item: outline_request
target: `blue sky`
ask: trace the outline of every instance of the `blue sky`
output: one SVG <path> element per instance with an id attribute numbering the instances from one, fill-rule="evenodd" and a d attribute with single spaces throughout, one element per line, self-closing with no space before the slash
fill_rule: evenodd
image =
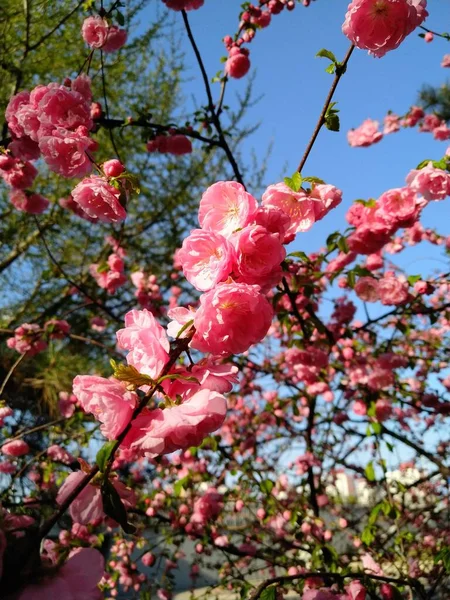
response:
<path id="1" fill-rule="evenodd" d="M 357 198 L 376 197 L 387 189 L 403 185 L 406 174 L 425 158 L 441 158 L 447 147 L 447 142 L 435 142 L 430 134 L 420 134 L 415 130 L 405 130 L 385 138 L 378 145 L 365 149 L 352 149 L 347 145 L 346 132 L 369 117 L 381 120 L 389 109 L 402 115 L 414 102 L 422 83 L 441 85 L 450 73 L 440 66 L 442 56 L 450 51 L 450 43 L 437 38 L 429 45 L 413 32 L 399 48 L 378 60 L 359 50 L 353 54 L 346 74 L 340 83 L 335 98 L 340 109 L 341 133 L 322 131 L 305 168 L 303 175 L 315 175 L 344 190 L 344 203 L 323 221 L 297 239 L 295 246 L 308 251 L 317 250 L 330 232 L 346 227 L 344 216 L 350 204 Z M 299 5 L 296 9 L 273 17 L 270 27 L 259 32 L 250 46 L 252 70 L 255 74 L 254 94 L 261 99 L 248 115 L 248 123 L 261 122 L 260 129 L 240 147 L 245 159 L 254 151 L 262 158 L 269 144 L 273 143 L 266 183 L 274 183 L 295 170 L 313 129 L 333 77 L 325 72 L 328 61 L 314 57 L 317 51 L 324 47 L 334 52 L 338 59 L 342 59 L 350 43 L 340 30 L 348 4 L 346 0 L 317 0 L 308 8 Z M 225 55 L 222 38 L 236 31 L 240 6 L 239 0 L 205 0 L 205 6 L 188 14 L 210 78 L 221 68 L 220 57 Z M 184 90 L 188 102 L 206 103 L 198 68 L 183 28 L 180 14 L 172 13 L 175 23 L 179 23 L 180 48 L 185 52 L 187 69 Z M 450 0 L 429 0 L 428 5 L 430 16 L 425 25 L 437 31 L 450 30 Z M 430 227 L 442 222 L 449 234 L 447 202 L 430 206 L 424 214 L 424 224 Z M 237 93 L 243 93 L 246 83 L 245 79 L 231 81 L 225 102 L 232 106 Z M 161 10 L 162 2 L 155 0 L 146 11 L 145 18 L 153 19 Z M 217 98 L 219 83 L 212 86 Z"/>

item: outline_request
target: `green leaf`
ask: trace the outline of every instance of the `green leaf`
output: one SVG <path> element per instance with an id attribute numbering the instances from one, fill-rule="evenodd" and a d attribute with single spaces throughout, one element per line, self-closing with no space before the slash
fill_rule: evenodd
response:
<path id="1" fill-rule="evenodd" d="M 288 257 L 294 257 L 302 259 L 305 262 L 309 262 L 309 259 L 306 253 L 302 251 L 296 251 L 289 254 Z"/>
<path id="2" fill-rule="evenodd" d="M 124 26 L 125 24 L 125 18 L 123 14 L 118 10 L 116 10 L 116 17 L 117 21 L 120 26 Z"/>
<path id="3" fill-rule="evenodd" d="M 116 521 L 126 533 L 134 533 L 137 529 L 127 521 L 127 513 L 124 505 L 114 485 L 108 480 L 104 480 L 101 487 L 101 492 L 103 504 L 103 509 L 106 515 Z"/>
<path id="4" fill-rule="evenodd" d="M 316 55 L 316 57 L 327 58 L 333 63 L 337 66 L 338 62 L 334 54 L 330 51 L 324 48 L 322 48 Z"/>
<path id="5" fill-rule="evenodd" d="M 373 465 L 374 464 L 370 461 L 365 468 L 365 472 L 366 476 L 369 481 L 375 481 L 375 471 Z"/>
<path id="6" fill-rule="evenodd" d="M 304 176 L 303 181 L 310 183 L 325 184 L 325 181 L 319 178 L 314 176 L 309 176 L 311 177 L 305 177 Z"/>
<path id="7" fill-rule="evenodd" d="M 436 555 L 434 559 L 434 563 L 436 564 L 441 561 L 442 561 L 444 568 L 447 573 L 450 573 L 450 546 L 444 546 Z"/>
<path id="8" fill-rule="evenodd" d="M 175 496 L 178 497 L 180 496 L 182 490 L 189 481 L 189 476 L 187 476 L 175 482 L 174 486 L 173 487 Z"/>
<path id="9" fill-rule="evenodd" d="M 266 588 L 265 588 L 261 594 L 260 595 L 260 599 L 263 600 L 276 600 L 277 598 L 277 586 L 271 586 Z"/>
<path id="10" fill-rule="evenodd" d="M 421 275 L 412 275 L 407 278 L 408 283 L 412 286 L 418 281 L 422 279 Z"/>
<path id="11" fill-rule="evenodd" d="M 352 288 L 354 288 L 356 281 L 356 279 L 354 271 L 351 271 L 347 273 L 347 284 Z"/>
<path id="12" fill-rule="evenodd" d="M 101 472 L 104 472 L 107 463 L 113 449 L 115 445 L 115 439 L 104 444 L 101 449 L 97 453 L 96 458 L 96 462 Z"/>
<path id="13" fill-rule="evenodd" d="M 327 113 L 325 117 L 325 125 L 329 131 L 339 132 L 340 130 L 340 121 L 338 116 L 336 113 L 327 111 Z"/>
<path id="14" fill-rule="evenodd" d="M 362 533 L 361 537 L 361 541 L 368 546 L 372 544 L 372 543 L 375 539 L 374 530 L 373 526 L 370 525 L 365 527 Z"/>
<path id="15" fill-rule="evenodd" d="M 336 65 L 333 63 L 331 63 L 325 70 L 326 72 L 330 74 L 334 74 L 336 70 Z"/>
<path id="16" fill-rule="evenodd" d="M 267 479 L 262 481 L 261 481 L 259 485 L 262 492 L 268 495 L 271 493 L 274 486 L 274 484 L 271 480 Z"/>
<path id="17" fill-rule="evenodd" d="M 337 243 L 337 245 L 338 247 L 341 252 L 347 254 L 349 251 L 349 249 L 346 238 L 343 236 L 342 235 Z"/>
<path id="18" fill-rule="evenodd" d="M 196 383 L 196 384 L 200 384 L 200 381 L 196 378 L 192 376 L 184 376 L 180 374 L 169 374 L 159 378 L 156 383 L 159 384 L 163 382 L 165 380 L 178 380 Z"/>
<path id="19" fill-rule="evenodd" d="M 300 190 L 302 183 L 303 180 L 301 175 L 299 172 L 295 172 L 292 176 L 293 177 L 285 177 L 284 179 L 284 183 L 291 189 L 295 192 L 297 192 Z"/>

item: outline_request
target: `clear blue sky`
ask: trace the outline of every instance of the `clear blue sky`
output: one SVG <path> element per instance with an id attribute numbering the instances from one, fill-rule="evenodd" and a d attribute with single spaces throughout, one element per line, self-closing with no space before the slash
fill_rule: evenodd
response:
<path id="1" fill-rule="evenodd" d="M 440 158 L 449 144 L 434 141 L 431 135 L 408 130 L 388 136 L 377 145 L 366 149 L 352 149 L 347 145 L 346 132 L 369 117 L 381 120 L 389 109 L 402 115 L 414 101 L 423 82 L 439 86 L 450 72 L 440 66 L 442 56 L 450 51 L 450 43 L 438 38 L 428 45 L 413 32 L 400 48 L 379 59 L 372 58 L 364 51 L 355 52 L 335 97 L 341 112 L 341 133 L 322 131 L 304 170 L 304 175 L 315 175 L 344 190 L 344 204 L 309 232 L 298 237 L 295 245 L 307 250 L 316 250 L 330 232 L 345 227 L 345 212 L 354 199 L 376 197 L 387 189 L 403 185 L 406 174 L 424 158 Z M 259 32 L 250 46 L 252 69 L 255 74 L 254 94 L 263 97 L 248 115 L 248 123 L 261 122 L 259 130 L 242 145 L 243 156 L 249 158 L 252 150 L 262 157 L 270 142 L 274 143 L 266 183 L 274 183 L 295 170 L 313 129 L 333 77 L 325 72 L 327 60 L 315 58 L 317 51 L 324 47 L 334 52 L 338 59 L 343 58 L 349 43 L 340 30 L 348 3 L 344 0 L 317 0 L 308 8 L 299 5 L 296 9 L 273 17 L 270 27 Z M 225 55 L 222 38 L 236 31 L 240 6 L 239 0 L 205 0 L 205 6 L 188 14 L 210 78 L 221 68 L 220 57 Z M 185 89 L 186 99 L 201 104 L 206 104 L 203 86 L 196 62 L 183 29 L 181 14 L 171 13 L 179 27 L 180 48 L 185 52 L 187 68 Z M 437 31 L 450 31 L 450 0 L 429 0 L 428 5 L 430 16 L 425 25 Z M 448 202 L 428 207 L 423 220 L 428 227 L 442 222 L 445 233 L 450 234 Z M 226 102 L 232 106 L 236 94 L 245 91 L 245 79 L 230 81 Z M 144 15 L 150 19 L 161 13 L 162 1 L 154 0 Z M 212 86 L 217 98 L 219 83 Z"/>

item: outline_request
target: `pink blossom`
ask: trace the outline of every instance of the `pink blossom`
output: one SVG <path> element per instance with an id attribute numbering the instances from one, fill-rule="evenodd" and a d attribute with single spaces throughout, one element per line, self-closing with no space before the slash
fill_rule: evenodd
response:
<path id="1" fill-rule="evenodd" d="M 11 187 L 23 190 L 30 187 L 33 183 L 38 173 L 37 169 L 29 161 L 23 161 L 19 159 L 5 156 L 8 161 L 2 160 L 0 163 L 0 176 L 4 179 L 5 183 Z"/>
<path id="2" fill-rule="evenodd" d="M 61 415 L 66 418 L 70 418 L 75 411 L 75 405 L 77 401 L 76 397 L 72 394 L 68 394 L 67 392 L 61 391 L 59 394 L 59 398 L 58 405 Z"/>
<path id="3" fill-rule="evenodd" d="M 0 449 L 2 453 L 8 456 L 20 457 L 25 454 L 29 453 L 30 449 L 28 444 L 22 439 L 16 439 L 18 440 L 13 440 L 2 445 L 1 449 Z"/>
<path id="4" fill-rule="evenodd" d="M 191 343 L 192 347 L 203 352 L 209 352 L 214 355 L 237 354 L 244 352 L 250 348 L 250 346 L 263 340 L 271 324 L 273 313 L 272 307 L 265 297 L 261 294 L 259 286 L 239 283 L 232 283 L 228 284 L 220 284 L 212 290 L 204 294 L 200 299 L 200 306 L 194 317 L 194 324 L 196 332 Z"/>
<path id="5" fill-rule="evenodd" d="M 268 232 L 264 227 L 257 225 L 250 225 L 245 227 L 233 236 L 232 240 L 236 250 L 236 262 L 234 271 L 236 281 L 249 284 L 258 284 L 264 293 L 268 291 L 281 280 L 282 274 L 281 264 L 285 258 L 286 251 L 281 242 L 278 235 Z"/>
<path id="6" fill-rule="evenodd" d="M 122 382 L 112 379 L 106 379 L 102 377 L 87 375 L 84 376 L 80 375 L 75 377 L 73 384 L 73 392 L 82 407 L 85 411 L 94 415 L 102 424 L 100 428 L 103 434 L 109 439 L 114 439 L 121 433 L 132 417 L 133 411 L 137 403 L 137 395 L 133 392 L 127 391 L 126 387 Z"/>
<path id="7" fill-rule="evenodd" d="M 229 52 L 229 56 L 225 64 L 225 73 L 229 76 L 233 78 L 239 79 L 243 77 L 248 73 L 250 66 L 249 51 L 244 48 L 240 48 L 235 46 L 231 48 Z"/>
<path id="8" fill-rule="evenodd" d="M 446 121 L 441 121 L 439 125 L 432 130 L 434 131 L 432 131 L 434 139 L 441 141 L 445 141 L 450 139 L 450 129 L 446 123 L 444 122 Z"/>
<path id="9" fill-rule="evenodd" d="M 28 91 L 21 91 L 11 97 L 6 108 L 5 114 L 5 118 L 8 124 L 8 128 L 13 134 L 19 138 L 27 134 L 26 133 L 18 118 L 21 108 L 29 106 L 30 94 Z"/>
<path id="10" fill-rule="evenodd" d="M 98 317 L 94 317 L 90 320 L 90 324 L 91 328 L 95 331 L 102 332 L 105 330 L 107 324 L 106 320 L 101 317 L 96 316 Z"/>
<path id="11" fill-rule="evenodd" d="M 192 231 L 188 237 L 184 239 L 182 247 L 177 253 L 177 260 L 181 266 L 186 279 L 197 289 L 202 291 L 206 291 L 211 289 L 220 282 L 225 280 L 231 273 L 235 257 L 235 252 L 233 247 L 229 241 L 221 235 L 213 232 L 197 229 Z"/>
<path id="12" fill-rule="evenodd" d="M 90 105 L 83 96 L 78 92 L 70 90 L 63 86 L 56 86 L 48 89 L 39 101 L 38 107 L 39 119 L 42 131 L 48 134 L 58 127 L 69 130 L 74 130 L 81 126 L 85 127 L 89 131 L 92 126 L 92 120 L 90 116 Z"/>
<path id="13" fill-rule="evenodd" d="M 445 54 L 443 58 L 441 63 L 441 67 L 445 68 L 449 68 L 450 66 L 450 54 Z"/>
<path id="14" fill-rule="evenodd" d="M 49 337 L 55 339 L 64 339 L 68 335 L 70 331 L 70 327 L 69 323 L 65 320 L 51 319 L 45 323 L 44 328 Z"/>
<path id="15" fill-rule="evenodd" d="M 381 58 L 389 51 L 397 48 L 410 33 L 423 22 L 428 15 L 426 8 L 427 0 L 353 0 L 349 6 L 342 29 L 344 34 L 359 48 L 368 50 L 370 54 Z"/>
<path id="16" fill-rule="evenodd" d="M 114 52 L 118 50 L 126 44 L 127 38 L 127 31 L 114 25 L 110 25 L 108 31 L 106 41 L 102 48 L 102 52 L 109 53 Z"/>
<path id="17" fill-rule="evenodd" d="M 107 177 L 117 177 L 122 174 L 125 170 L 124 166 L 119 160 L 115 159 L 111 159 L 103 163 L 102 167 L 103 171 Z"/>
<path id="18" fill-rule="evenodd" d="M 0 462 L 0 473 L 7 475 L 10 475 L 16 472 L 17 468 L 17 466 L 11 462 L 9 461 L 4 461 Z M 1 575 L 1 537 L 2 533 L 0 529 L 0 577 Z"/>
<path id="19" fill-rule="evenodd" d="M 390 399 L 378 399 L 375 404 L 375 415 L 378 421 L 382 422 L 386 420 L 391 416 L 392 412 L 392 405 Z"/>
<path id="20" fill-rule="evenodd" d="M 103 18 L 98 15 L 87 17 L 84 21 L 82 27 L 82 36 L 85 42 L 92 48 L 101 48 L 105 44 L 108 33 L 108 22 Z"/>
<path id="21" fill-rule="evenodd" d="M 342 191 L 332 185 L 324 184 L 315 184 L 312 189 L 309 198 L 315 201 L 313 204 L 315 221 L 319 221 L 326 216 L 328 212 L 340 204 L 342 200 Z"/>
<path id="22" fill-rule="evenodd" d="M 8 150 L 12 153 L 14 157 L 19 159 L 23 161 L 29 161 L 38 159 L 40 156 L 40 152 L 39 147 L 37 143 L 27 136 L 24 136 L 18 139 L 13 139 L 13 141 L 9 143 Z"/>
<path id="23" fill-rule="evenodd" d="M 7 346 L 10 348 L 15 350 L 20 353 L 25 353 L 30 357 L 46 349 L 48 344 L 42 339 L 42 331 L 39 325 L 25 323 L 16 328 L 14 337 L 7 339 Z"/>
<path id="24" fill-rule="evenodd" d="M 1 401 L 0 406 L 0 426 L 3 426 L 4 422 L 5 419 L 13 415 L 14 413 L 13 409 L 12 408 L 8 406 L 3 404 Z"/>
<path id="25" fill-rule="evenodd" d="M 175 156 L 179 156 L 192 153 L 192 144 L 189 138 L 182 134 L 175 134 L 167 137 L 167 152 Z"/>
<path id="26" fill-rule="evenodd" d="M 167 7 L 173 10 L 177 11 L 186 10 L 186 11 L 193 10 L 200 8 L 204 4 L 204 0 L 163 0 Z"/>
<path id="27" fill-rule="evenodd" d="M 410 226 L 418 216 L 419 212 L 419 208 L 416 194 L 412 188 L 405 187 L 403 188 L 397 188 L 384 192 L 380 197 L 378 201 L 378 207 L 380 216 L 386 218 L 387 222 L 393 221 L 396 227 L 401 226 Z"/>
<path id="28" fill-rule="evenodd" d="M 199 446 L 204 438 L 221 426 L 225 418 L 227 407 L 225 398 L 220 394 L 207 389 L 202 389 L 180 404 L 168 406 L 164 409 L 145 410 L 133 421 L 131 429 L 124 442 L 125 447 L 137 449 L 147 456 L 152 457 L 173 452 L 178 449 L 186 449 L 192 446 Z"/>
<path id="29" fill-rule="evenodd" d="M 49 201 L 40 194 L 28 193 L 21 190 L 14 190 L 10 195 L 10 201 L 16 209 L 29 214 L 41 214 L 49 207 Z"/>
<path id="30" fill-rule="evenodd" d="M 92 151 L 96 149 L 97 144 L 89 138 L 88 131 L 85 127 L 80 127 L 74 132 L 59 127 L 54 129 L 50 135 L 41 136 L 39 142 L 39 147 L 43 157 L 50 169 L 59 174 L 68 178 L 81 177 L 89 173 L 92 169 L 92 162 L 89 158 L 88 151 Z"/>
<path id="31" fill-rule="evenodd" d="M 350 600 L 366 600 L 366 589 L 359 580 L 352 580 L 346 587 L 346 591 Z"/>
<path id="32" fill-rule="evenodd" d="M 167 332 L 170 337 L 175 338 L 181 337 L 186 337 L 189 333 L 189 327 L 186 328 L 184 327 L 190 322 L 194 320 L 195 311 L 188 309 L 184 307 L 176 307 L 168 310 L 168 317 L 172 319 L 169 323 L 167 327 Z M 180 334 L 181 328 L 185 328 L 183 332 Z"/>
<path id="33" fill-rule="evenodd" d="M 98 586 L 104 574 L 104 560 L 100 552 L 93 548 L 78 548 L 71 553 L 68 559 L 56 573 L 48 576 L 38 582 L 26 586 L 19 595 L 17 600 L 49 600 L 53 598 L 60 600 L 100 600 L 102 595 Z"/>
<path id="34" fill-rule="evenodd" d="M 277 235 L 281 242 L 283 242 L 290 225 L 290 217 L 282 210 L 275 207 L 267 206 L 260 206 L 253 217 L 252 224 L 259 225 L 265 228 L 269 232 Z"/>
<path id="35" fill-rule="evenodd" d="M 371 119 L 366 119 L 358 128 L 352 129 L 347 133 L 348 144 L 353 147 L 367 147 L 380 141 L 383 137 L 383 133 L 379 131 L 379 123 Z"/>
<path id="36" fill-rule="evenodd" d="M 408 298 L 408 283 L 400 280 L 394 276 L 385 276 L 379 280 L 378 287 L 378 291 L 381 302 L 384 305 L 397 305 L 405 303 Z"/>
<path id="37" fill-rule="evenodd" d="M 128 364 L 132 365 L 142 373 L 148 375 L 153 378 L 156 378 L 162 370 L 169 359 L 168 353 L 170 349 L 170 345 L 165 331 L 156 320 L 151 312 L 146 309 L 140 311 L 136 310 L 129 311 L 125 316 L 125 328 L 118 331 L 117 334 L 118 346 L 123 349 L 130 350 L 127 356 L 127 360 Z"/>
<path id="38" fill-rule="evenodd" d="M 104 518 L 104 514 L 102 496 L 100 487 L 89 482 L 71 503 L 69 511 L 74 522 L 86 525 L 100 521 Z M 56 500 L 59 505 L 63 504 L 71 494 L 84 479 L 86 476 L 84 472 L 80 470 L 69 474 L 60 488 Z M 135 505 L 135 496 L 133 492 L 117 479 L 111 480 L 126 508 Z"/>
<path id="39" fill-rule="evenodd" d="M 120 191 L 111 185 L 102 177 L 95 175 L 84 179 L 76 186 L 72 192 L 72 198 L 88 216 L 107 223 L 114 223 L 123 221 L 126 217 L 126 212 L 120 201 Z"/>
<path id="40" fill-rule="evenodd" d="M 400 131 L 400 117 L 395 114 L 391 113 L 386 115 L 384 119 L 384 125 L 383 134 L 386 135 Z"/>
<path id="41" fill-rule="evenodd" d="M 314 206 L 315 202 L 311 200 L 304 190 L 300 189 L 299 192 L 295 192 L 284 183 L 280 183 L 271 185 L 267 188 L 262 197 L 262 202 L 263 206 L 271 208 L 277 208 L 285 212 L 289 217 L 291 223 L 286 233 L 286 237 L 285 242 L 292 241 L 296 233 L 309 230 L 315 222 L 315 211 Z"/>
<path id="42" fill-rule="evenodd" d="M 366 302 L 375 302 L 379 299 L 378 286 L 378 282 L 375 278 L 371 277 L 360 277 L 356 283 L 354 289 L 356 293 L 360 299 Z"/>
<path id="43" fill-rule="evenodd" d="M 55 444 L 50 446 L 47 450 L 47 454 L 51 460 L 63 463 L 64 464 L 69 465 L 72 463 L 76 462 L 75 458 L 64 448 Z"/>
<path id="44" fill-rule="evenodd" d="M 218 182 L 209 187 L 204 193 L 200 202 L 199 211 L 199 221 L 200 225 L 203 229 L 217 233 L 227 238 L 236 230 L 244 227 L 250 222 L 258 207 L 256 199 L 245 191 L 244 187 L 240 183 L 229 181 Z"/>
<path id="45" fill-rule="evenodd" d="M 434 167 L 432 162 L 430 161 L 427 166 L 419 170 L 412 170 L 408 175 L 406 179 L 408 185 L 416 192 L 422 195 L 427 200 L 444 200 L 450 193 L 450 174 L 443 170 Z"/>

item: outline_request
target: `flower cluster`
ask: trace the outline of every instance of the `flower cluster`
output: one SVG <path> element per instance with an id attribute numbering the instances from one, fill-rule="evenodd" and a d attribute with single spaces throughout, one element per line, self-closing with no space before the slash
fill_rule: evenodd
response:
<path id="1" fill-rule="evenodd" d="M 153 153 L 157 152 L 161 154 L 171 154 L 177 156 L 179 156 L 192 153 L 192 144 L 188 137 L 175 131 L 174 131 L 168 135 L 158 135 L 147 142 L 146 147 L 149 152 Z"/>

